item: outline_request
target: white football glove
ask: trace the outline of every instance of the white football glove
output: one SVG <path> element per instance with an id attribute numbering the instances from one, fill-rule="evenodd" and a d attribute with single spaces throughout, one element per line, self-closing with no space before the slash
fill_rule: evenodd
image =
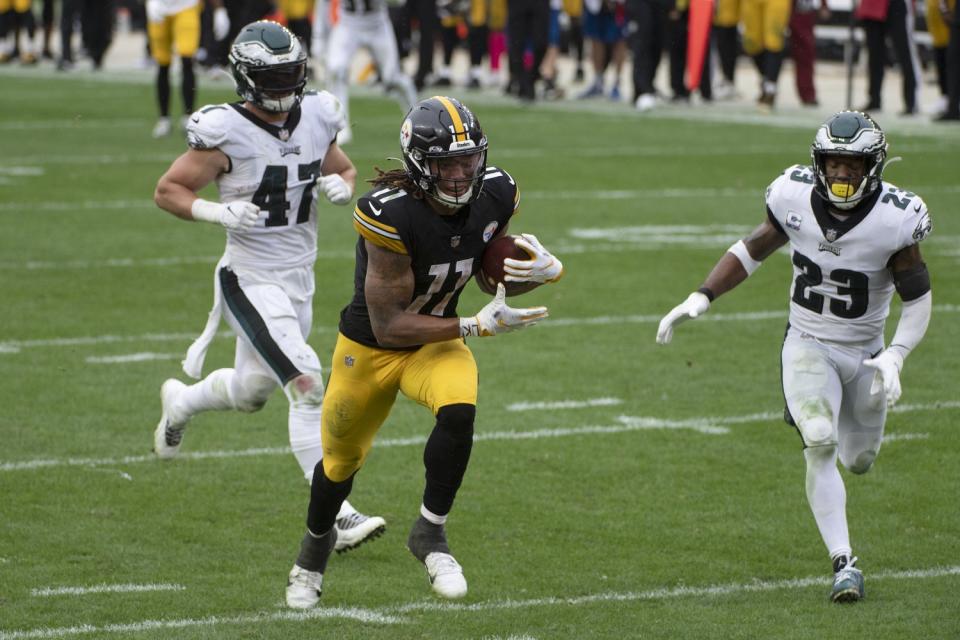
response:
<path id="1" fill-rule="evenodd" d="M 213 15 L 212 31 L 216 40 L 221 41 L 227 37 L 230 27 L 230 20 L 226 8 L 222 7 L 219 7 L 214 10 Z"/>
<path id="2" fill-rule="evenodd" d="M 876 406 L 881 406 L 884 397 L 888 408 L 892 408 L 901 396 L 901 385 L 899 377 L 904 361 L 902 355 L 894 350 L 886 349 L 874 358 L 865 360 L 862 364 L 875 370 L 874 378 L 871 385 L 870 394 Z"/>
<path id="3" fill-rule="evenodd" d="M 536 324 L 536 322 L 548 316 L 547 308 L 543 306 L 517 309 L 512 308 L 505 303 L 505 289 L 503 283 L 498 283 L 495 297 L 474 318 L 460 318 L 460 332 L 462 337 L 473 336 L 485 337 L 513 331 Z"/>
<path id="4" fill-rule="evenodd" d="M 658 344 L 669 344 L 672 339 L 674 327 L 690 319 L 694 319 L 708 311 L 710 307 L 710 301 L 706 295 L 698 291 L 690 294 L 684 302 L 676 306 L 660 321 L 656 339 Z"/>
<path id="5" fill-rule="evenodd" d="M 531 282 L 544 283 L 553 282 L 559 279 L 563 272 L 563 264 L 545 248 L 533 234 L 522 234 L 516 238 L 515 243 L 529 253 L 533 258 L 529 260 L 520 260 L 509 258 L 504 259 L 505 280 L 509 282 Z"/>
<path id="6" fill-rule="evenodd" d="M 335 173 L 323 176 L 319 179 L 318 184 L 319 188 L 330 202 L 336 205 L 343 205 L 349 203 L 352 199 L 353 195 L 353 191 L 349 184 L 343 179 L 341 175 Z"/>
<path id="7" fill-rule="evenodd" d="M 245 230 L 255 225 L 260 215 L 260 210 L 258 206 L 250 202 L 238 201 L 227 203 L 219 203 L 207 201 L 199 198 L 192 203 L 191 212 L 194 219 L 219 224 L 230 230 L 237 231 Z"/>

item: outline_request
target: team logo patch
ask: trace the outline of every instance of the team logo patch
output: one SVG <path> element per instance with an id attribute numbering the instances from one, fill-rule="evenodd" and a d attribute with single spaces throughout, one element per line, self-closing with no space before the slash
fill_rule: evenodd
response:
<path id="1" fill-rule="evenodd" d="M 817 249 L 821 252 L 829 252 L 837 256 L 839 256 L 841 252 L 841 247 L 840 247 L 822 242 L 820 242 Z"/>
<path id="2" fill-rule="evenodd" d="M 460 234 L 455 236 L 451 236 L 450 241 L 450 246 L 453 248 L 457 248 L 460 244 L 461 238 Z"/>
<path id="3" fill-rule="evenodd" d="M 932 230 L 932 221 L 928 214 L 924 214 L 920 221 L 918 223 L 912 235 L 913 239 L 917 242 L 922 241 Z"/>
<path id="4" fill-rule="evenodd" d="M 482 235 L 484 244 L 490 241 L 490 240 L 495 234 L 498 228 L 498 222 L 495 221 L 488 224 L 485 228 Z"/>
<path id="5" fill-rule="evenodd" d="M 406 119 L 401 126 L 400 137 L 400 144 L 403 149 L 407 149 L 410 145 L 412 137 L 412 122 L 410 119 Z"/>
<path id="6" fill-rule="evenodd" d="M 792 229 L 799 231 L 802 220 L 802 216 L 798 213 L 793 211 L 789 211 L 785 222 L 786 226 Z"/>
<path id="7" fill-rule="evenodd" d="M 344 357 L 344 362 L 345 366 L 349 367 L 353 367 L 355 363 L 355 360 L 353 356 L 348 355 Z"/>
<path id="8" fill-rule="evenodd" d="M 281 147 L 280 153 L 281 157 L 292 154 L 299 155 L 301 154 L 301 147 L 298 145 L 294 145 L 290 146 L 285 146 Z"/>

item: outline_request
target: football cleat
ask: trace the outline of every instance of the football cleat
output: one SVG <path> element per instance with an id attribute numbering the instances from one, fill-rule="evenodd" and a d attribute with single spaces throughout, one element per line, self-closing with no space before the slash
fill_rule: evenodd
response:
<path id="1" fill-rule="evenodd" d="M 432 552 L 426 556 L 424 561 L 433 590 L 440 596 L 450 599 L 464 598 L 467 592 L 467 585 L 462 568 L 452 555 L 446 553 Z"/>
<path id="2" fill-rule="evenodd" d="M 356 548 L 364 543 L 375 539 L 385 532 L 386 524 L 384 518 L 377 516 L 368 516 L 355 511 L 355 512 L 337 518 L 334 526 L 337 532 L 337 537 L 334 549 L 338 553 L 343 553 Z"/>
<path id="3" fill-rule="evenodd" d="M 178 454 L 182 441 L 184 431 L 188 420 L 181 417 L 173 409 L 178 395 L 187 387 L 177 379 L 167 379 L 161 387 L 162 416 L 154 433 L 154 453 L 161 459 L 172 459 Z"/>
<path id="4" fill-rule="evenodd" d="M 408 548 L 415 557 L 423 563 L 427 570 L 429 580 L 434 591 L 440 596 L 451 599 L 460 598 L 467 594 L 467 585 L 462 568 L 450 553 L 443 525 L 434 525 L 421 516 L 413 525 L 407 543 Z"/>
<path id="5" fill-rule="evenodd" d="M 310 571 L 295 564 L 289 573 L 286 591 L 286 602 L 288 607 L 299 609 L 308 609 L 316 606 L 320 599 L 322 592 L 323 573 Z"/>
<path id="6" fill-rule="evenodd" d="M 160 117 L 156 123 L 152 131 L 152 138 L 161 138 L 170 135 L 172 130 L 172 125 L 169 117 Z"/>
<path id="7" fill-rule="evenodd" d="M 830 597 L 832 602 L 841 603 L 851 603 L 863 599 L 865 595 L 864 584 L 864 578 L 862 572 L 854 566 L 858 559 L 855 557 L 851 559 L 842 558 L 838 560 L 840 567 L 835 573 L 834 581 Z"/>

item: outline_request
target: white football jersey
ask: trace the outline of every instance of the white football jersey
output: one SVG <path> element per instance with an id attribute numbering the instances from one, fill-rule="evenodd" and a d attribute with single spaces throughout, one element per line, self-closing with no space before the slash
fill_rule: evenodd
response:
<path id="1" fill-rule="evenodd" d="M 904 248 L 922 241 L 932 230 L 926 204 L 916 195 L 883 181 L 878 192 L 858 212 L 841 219 L 830 214 L 823 199 L 814 192 L 814 174 L 809 166 L 795 165 L 787 170 L 768 187 L 766 197 L 768 218 L 788 237 L 793 269 L 789 323 L 799 330 L 820 339 L 844 343 L 863 342 L 882 335 L 892 296 L 895 289 L 889 263 L 892 256 Z"/>
<path id="2" fill-rule="evenodd" d="M 261 207 L 261 216 L 254 227 L 241 231 L 227 230 L 226 263 L 236 266 L 257 269 L 283 269 L 311 264 L 315 261 L 317 241 L 317 205 L 314 191 L 326 153 L 345 123 L 340 104 L 330 93 L 323 92 L 305 92 L 301 104 L 293 110 L 283 126 L 267 124 L 237 103 L 206 106 L 192 115 L 187 126 L 187 143 L 194 149 L 218 149 L 230 158 L 230 169 L 216 179 L 221 202 L 248 201 Z"/>

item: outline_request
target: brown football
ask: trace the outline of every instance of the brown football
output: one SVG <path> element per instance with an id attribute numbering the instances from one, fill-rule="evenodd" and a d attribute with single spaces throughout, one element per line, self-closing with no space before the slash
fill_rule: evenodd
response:
<path id="1" fill-rule="evenodd" d="M 539 284 L 534 282 L 522 283 L 509 282 L 504 280 L 503 259 L 508 258 L 523 260 L 531 259 L 529 254 L 515 243 L 515 236 L 506 235 L 492 240 L 483 253 L 481 261 L 481 271 L 478 275 L 482 288 L 489 293 L 496 293 L 497 282 L 504 282 L 507 296 L 518 295 L 527 292 L 535 288 Z"/>

